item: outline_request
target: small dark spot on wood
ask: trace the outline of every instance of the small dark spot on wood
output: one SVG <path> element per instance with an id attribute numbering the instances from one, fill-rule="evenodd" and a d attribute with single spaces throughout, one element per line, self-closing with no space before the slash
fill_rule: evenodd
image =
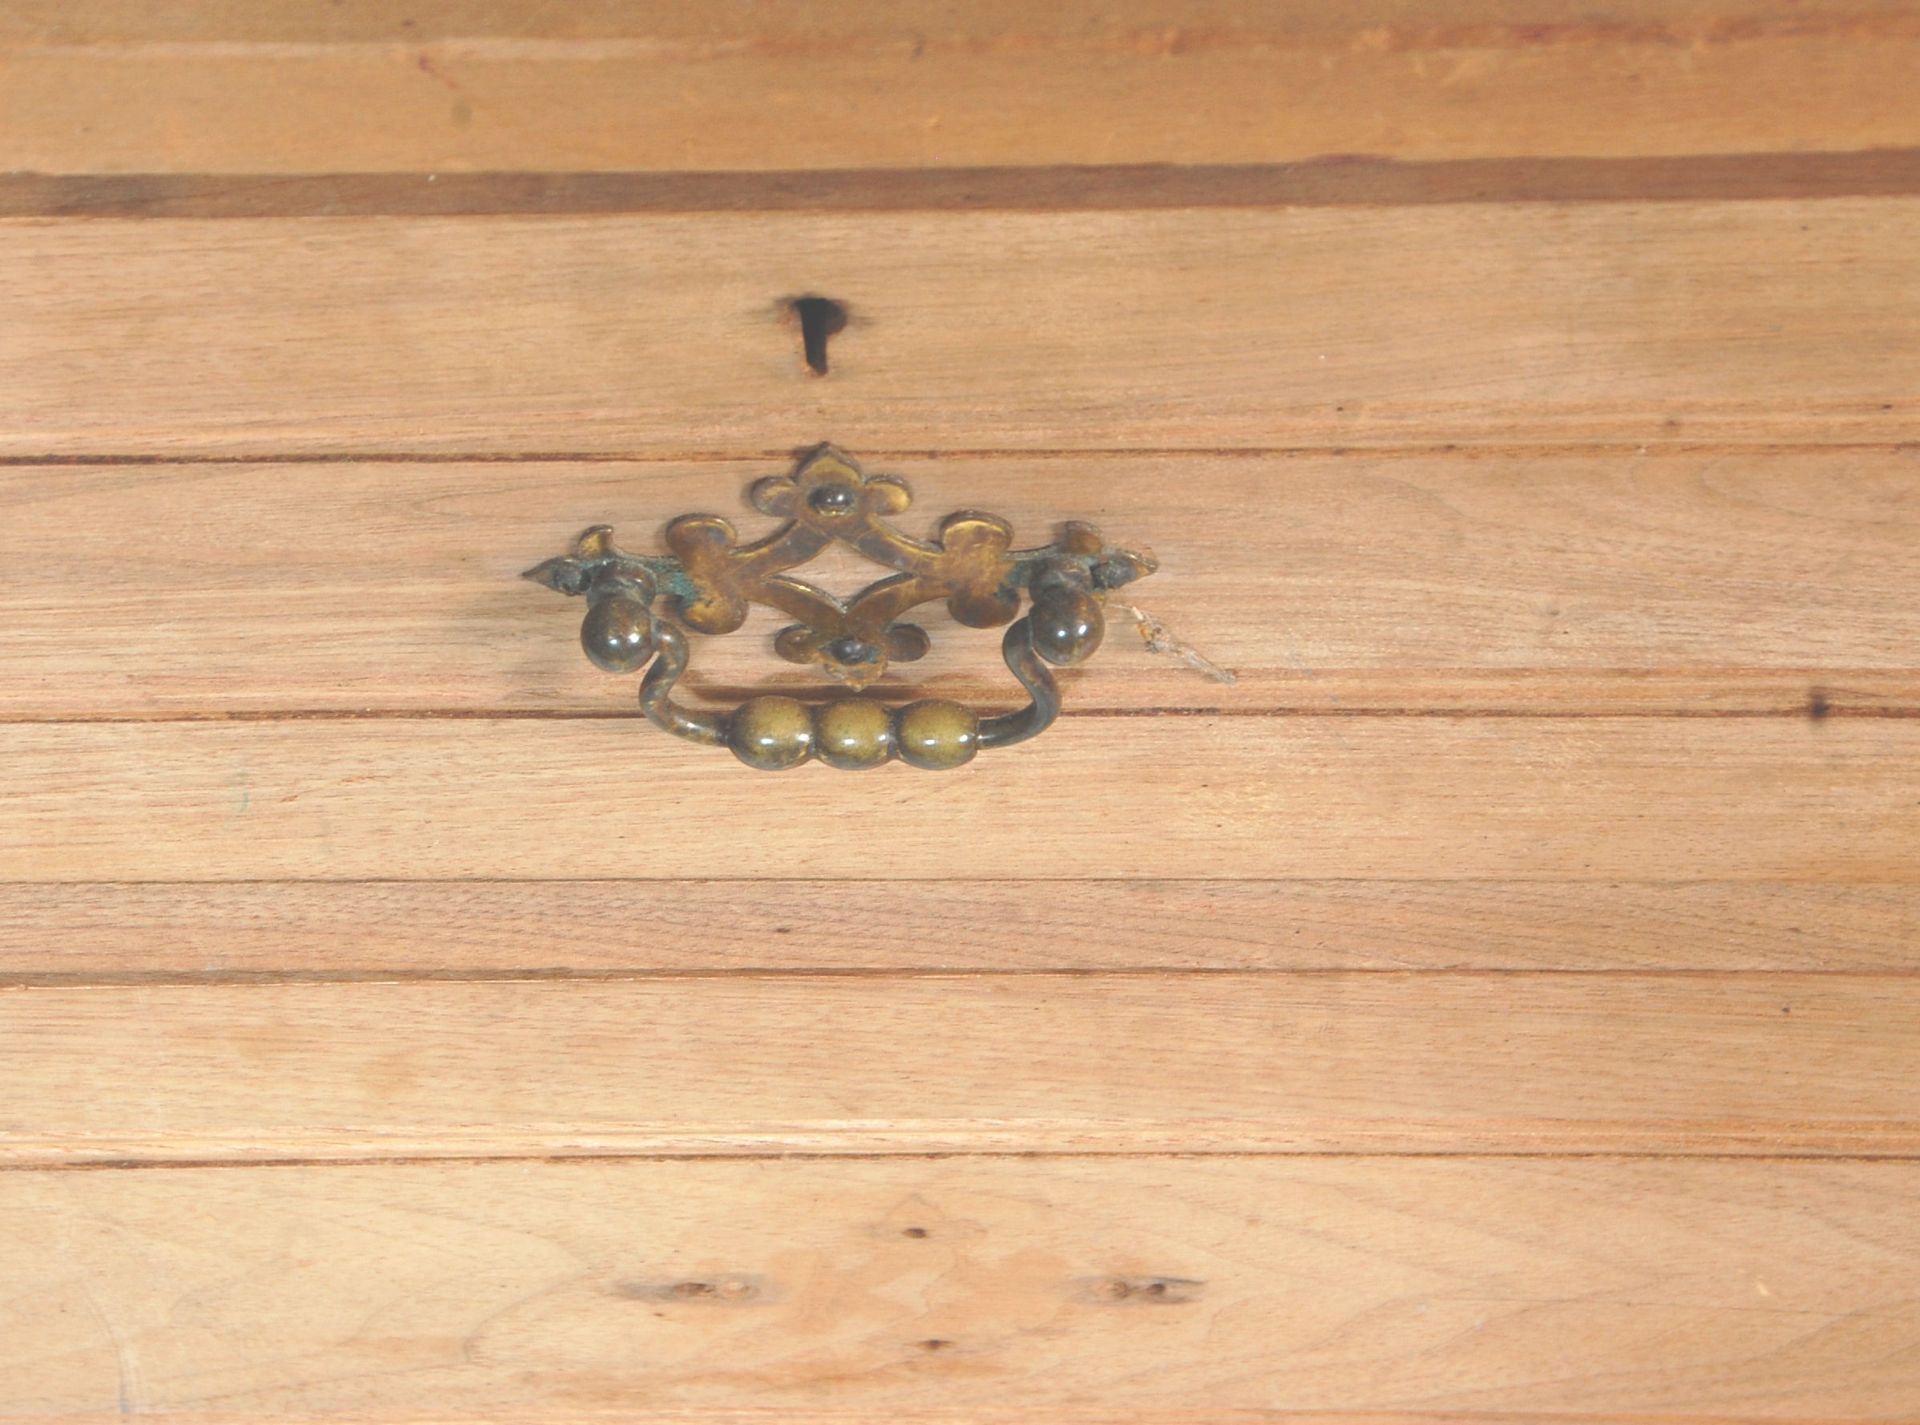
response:
<path id="1" fill-rule="evenodd" d="M 901 1235 L 913 1239 L 925 1239 L 930 1235 L 928 1229 L 918 1226 L 910 1226 L 903 1229 Z"/>
<path id="2" fill-rule="evenodd" d="M 929 1338 L 918 1342 L 919 1348 L 925 1351 L 934 1352 L 948 1349 L 955 1345 L 953 1341 L 942 1338 Z"/>
<path id="3" fill-rule="evenodd" d="M 821 377 L 829 373 L 828 339 L 842 331 L 847 323 L 846 309 L 839 302 L 823 297 L 810 295 L 793 299 L 789 306 L 800 323 L 804 359 L 809 370 Z"/>
<path id="4" fill-rule="evenodd" d="M 1831 703 L 1823 689 L 1815 688 L 1810 691 L 1807 704 L 1807 715 L 1811 721 L 1818 722 L 1828 717 L 1831 711 Z"/>
<path id="5" fill-rule="evenodd" d="M 1146 1304 L 1186 1304 L 1197 1299 L 1206 1284 L 1196 1279 L 1156 1276 L 1133 1277 L 1109 1276 L 1082 1283 L 1081 1295 L 1090 1300 L 1103 1303 L 1136 1302 Z"/>
<path id="6" fill-rule="evenodd" d="M 1790 1014 L 1791 1010 L 1791 1005 L 1784 1005 L 1781 1010 L 1782 1014 Z"/>
<path id="7" fill-rule="evenodd" d="M 663 1281 L 628 1281 L 615 1283 L 612 1294 L 630 1299 L 659 1302 L 697 1302 L 719 1304 L 739 1304 L 763 1299 L 769 1294 L 766 1284 L 757 1278 L 730 1275 L 722 1277 Z"/>

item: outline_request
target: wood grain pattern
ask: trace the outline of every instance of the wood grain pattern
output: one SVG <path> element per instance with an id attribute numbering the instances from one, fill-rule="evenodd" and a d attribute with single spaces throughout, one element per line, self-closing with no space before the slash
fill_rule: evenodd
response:
<path id="1" fill-rule="evenodd" d="M 1595 976 L 1347 974 L 713 978 L 574 982 L 16 987 L 0 996 L 0 1164 L 648 1154 L 1030 1152 L 1774 1153 L 1920 1155 L 1920 976 Z"/>
<path id="2" fill-rule="evenodd" d="M 0 221 L 0 454 L 724 453 L 762 456 L 828 437 L 855 451 L 1285 447 L 1455 443 L 1904 442 L 1917 404 L 1907 377 L 1920 320 L 1920 198 L 1792 202 L 1454 206 L 1079 213 L 771 214 L 486 219 Z M 824 380 L 807 372 L 785 300 L 811 290 L 845 301 L 852 316 Z"/>
<path id="3" fill-rule="evenodd" d="M 1767 1162 L 1046 1160 L 515 1164 L 0 1174 L 0 1414 L 81 1422 L 138 1412 L 201 1425 L 246 1420 L 718 1420 L 736 1422 L 890 1420 L 1217 1423 L 1338 1417 L 1379 1423 L 1903 1419 L 1920 1389 L 1912 1282 L 1920 1266 L 1920 1170 L 1913 1165 Z"/>
<path id="4" fill-rule="evenodd" d="M 1750 882 L 1289 881 L 888 881 L 882 889 L 836 881 L 678 880 L 0 884 L 0 982 L 52 984 L 181 980 L 604 977 L 779 970 L 827 972 L 1122 970 L 1420 970 L 1913 972 L 1920 969 L 1920 884 L 1853 885 Z M 606 934 L 564 933 L 586 906 Z M 876 915 L 869 899 L 879 894 L 894 911 Z"/>
<path id="5" fill-rule="evenodd" d="M 1733 712 L 1840 715 L 1920 709 L 1920 449 L 1851 454 L 1120 458 L 907 458 L 889 462 L 917 491 L 903 526 L 918 533 L 950 509 L 985 508 L 1010 517 L 1022 542 L 1043 543 L 1063 518 L 1094 518 L 1114 540 L 1153 546 L 1163 571 L 1127 595 L 1239 678 L 1231 687 L 1141 653 L 1129 619 L 1115 613 L 1109 648 L 1090 668 L 1066 673 L 1068 711 L 1178 707 L 1338 712 L 1423 709 L 1549 713 Z M 17 720 L 301 712 L 631 712 L 635 686 L 594 671 L 575 645 L 578 610 L 515 577 L 592 522 L 613 521 L 628 548 L 652 549 L 666 517 L 717 508 L 750 534 L 773 523 L 744 510 L 743 489 L 777 462 L 27 467 L 0 470 L 0 716 Z M 981 706 L 1015 701 L 993 637 L 957 627 L 934 609 L 935 653 L 896 672 L 878 692 L 902 700 L 924 689 Z M 818 692 L 821 680 L 772 656 L 770 615 L 735 637 L 700 641 L 688 687 L 728 706 L 756 687 Z M 146 554 L 98 560 L 75 554 L 75 532 Z M 828 583 L 855 588 L 873 566 L 823 559 Z M 87 569 L 84 633 L 69 593 L 79 564 Z"/>
<path id="6" fill-rule="evenodd" d="M 791 877 L 877 878 L 876 909 L 888 878 L 1341 878 L 1583 880 L 1666 877 L 1911 882 L 1920 835 L 1920 719 L 1766 720 L 1155 717 L 1080 717 L 955 775 L 918 775 L 898 766 L 862 776 L 814 766 L 776 777 L 745 772 L 727 753 L 674 742 L 635 716 L 626 719 L 525 721 L 415 720 L 4 726 L 0 731 L 0 880 L 132 880 Z"/>
<path id="7" fill-rule="evenodd" d="M 15 1 L 0 24 L 0 104 L 14 167 L 51 172 L 325 172 L 408 169 L 800 169 L 892 165 L 1270 162 L 1334 152 L 1416 157 L 1880 148 L 1920 141 L 1909 90 L 1920 52 L 1920 15 L 1902 3 L 1613 3 L 1576 13 L 1545 1 L 1255 5 L 1236 0 L 1051 5 L 844 2 L 800 7 L 649 4 L 202 4 L 156 8 L 117 0 Z"/>

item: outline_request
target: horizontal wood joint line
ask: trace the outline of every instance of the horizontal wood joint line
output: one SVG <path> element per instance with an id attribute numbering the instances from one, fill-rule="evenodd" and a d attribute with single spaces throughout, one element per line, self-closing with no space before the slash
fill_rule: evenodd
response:
<path id="1" fill-rule="evenodd" d="M 1577 157 L 1478 158 L 1423 161 L 1337 156 L 1274 164 L 1139 164 L 787 171 L 378 173 L 303 176 L 194 174 L 0 175 L 0 217 L 170 218 L 552 215 L 766 211 L 1030 211 L 1292 206 L 1397 206 L 1501 202 L 1655 202 L 1905 196 L 1920 193 L 1920 148 L 1894 148 L 1832 153 L 1749 153 L 1607 158 Z"/>
<path id="2" fill-rule="evenodd" d="M 1320 1150 L 1122 1151 L 1039 1148 L 1031 1150 L 721 1153 L 425 1154 L 383 1154 L 364 1156 L 217 1158 L 163 1157 L 93 1158 L 30 1162 L 0 1162 L 0 1175 L 23 1173 L 98 1173 L 230 1170 L 481 1167 L 499 1163 L 532 1163 L 554 1168 L 691 1163 L 895 1163 L 969 1161 L 1045 1163 L 1112 1160 L 1181 1162 L 1306 1160 L 1322 1164 L 1396 1162 L 1541 1164 L 1545 1163 L 1730 1163 L 1761 1169 L 1771 1164 L 1807 1164 L 1840 1170 L 1851 1164 L 1920 1165 L 1911 1153 L 1699 1152 L 1654 1155 L 1608 1151 L 1486 1151 L 1434 1152 Z"/>
<path id="3" fill-rule="evenodd" d="M 1401 1148 L 1312 1147 L 1290 1148 L 1143 1146 L 1136 1148 L 1076 1148 L 1039 1144 L 1029 1147 L 855 1149 L 758 1147 L 643 1150 L 550 1151 L 533 1145 L 486 1150 L 294 1153 L 260 1149 L 250 1154 L 194 1156 L 184 1141 L 179 1152 L 127 1154 L 82 1150 L 28 1157 L 0 1158 L 0 1173 L 132 1172 L 223 1169 L 286 1169 L 480 1165 L 509 1162 L 550 1166 L 710 1162 L 853 1162 L 983 1160 L 1043 1162 L 1087 1160 L 1311 1160 L 1319 1162 L 1425 1161 L 1444 1162 L 1689 1162 L 1854 1164 L 1861 1163 L 1920 1164 L 1920 1143 L 1893 1150 L 1828 1151 L 1790 1147 L 1638 1149 L 1613 1147 L 1528 1149 L 1515 1147 Z"/>
<path id="4" fill-rule="evenodd" d="M 599 985 L 760 981 L 812 982 L 831 980 L 887 981 L 1110 980 L 1165 979 L 1171 981 L 1253 977 L 1265 980 L 1352 978 L 1420 980 L 1498 979 L 1516 981 L 1576 978 L 1582 980 L 1762 981 L 1813 976 L 1823 981 L 1862 980 L 1897 982 L 1920 979 L 1919 968 L 1649 967 L 1631 965 L 1567 968 L 1508 965 L 1385 966 L 1381 965 L 1229 966 L 1110 963 L 1094 967 L 1058 964 L 986 969 L 964 965 L 806 966 L 773 961 L 713 968 L 567 965 L 448 969 L 402 964 L 323 968 L 102 970 L 96 971 L 0 970 L 0 990 L 197 988 L 242 991 L 255 986 L 466 985 L 577 982 Z"/>
<path id="5" fill-rule="evenodd" d="M 217 885 L 227 888 L 275 889 L 324 885 L 336 891 L 369 888 L 489 887 L 604 888 L 654 883 L 655 877 L 617 875 L 539 876 L 493 875 L 419 877 L 363 875 L 326 881 L 275 876 L 223 877 L 215 881 L 194 877 L 103 878 L 81 883 L 57 879 L 13 878 L 0 883 L 3 890 L 62 889 L 70 891 L 83 884 L 108 893 L 117 888 L 194 888 Z M 1147 877 L 1123 874 L 1113 876 L 1000 874 L 994 877 L 995 884 L 1044 886 L 1227 887 L 1407 887 L 1502 890 L 1555 885 L 1537 878 L 1436 876 L 1158 875 Z M 780 886 L 815 887 L 865 885 L 906 890 L 917 887 L 976 888 L 980 883 L 976 876 L 928 874 L 800 875 L 693 875 L 668 877 L 675 886 L 721 889 Z M 1762 880 L 1726 875 L 1616 877 L 1613 885 L 1658 890 L 1713 888 L 1746 893 L 1758 886 L 1815 889 L 1836 884 L 1829 874 L 1781 875 Z M 1591 882 L 1571 880 L 1557 884 L 1590 891 Z"/>
<path id="6" fill-rule="evenodd" d="M 1502 719 L 1540 721 L 1593 720 L 1804 720 L 1818 722 L 1842 718 L 1905 720 L 1920 718 L 1920 706 L 1900 704 L 1853 704 L 1829 699 L 1811 710 L 1805 699 L 1771 706 L 1568 707 L 1539 704 L 1356 705 L 1346 706 L 1278 701 L 1264 706 L 1167 705 L 1163 706 L 1065 708 L 1061 717 L 1086 720 L 1217 719 Z M 257 709 L 33 715 L 0 716 L 0 726 L 92 726 L 320 722 L 541 722 L 564 723 L 617 722 L 646 723 L 642 714 L 628 709 L 531 709 L 451 707 L 439 709 Z M 754 689 L 712 690 L 717 697 L 744 699 L 754 695 Z M 1699 687 L 1711 690 L 1715 679 L 1703 676 Z"/>
<path id="7" fill-rule="evenodd" d="M 1903 454 L 1920 449 L 1920 440 L 1844 440 L 1813 438 L 1786 442 L 1763 440 L 1637 440 L 1499 442 L 1480 440 L 1378 444 L 1179 446 L 1093 446 L 861 448 L 866 463 L 912 460 L 970 460 L 1077 461 L 1114 458 L 1172 460 L 1422 460 L 1452 457 L 1467 461 L 1630 456 L 1636 459 L 1714 456 L 1871 455 Z M 795 450 L 768 447 L 594 451 L 441 451 L 407 450 L 200 452 L 155 451 L 33 452 L 0 454 L 0 469 L 305 465 L 347 466 L 424 465 L 600 465 L 733 464 L 749 461 L 792 462 Z"/>

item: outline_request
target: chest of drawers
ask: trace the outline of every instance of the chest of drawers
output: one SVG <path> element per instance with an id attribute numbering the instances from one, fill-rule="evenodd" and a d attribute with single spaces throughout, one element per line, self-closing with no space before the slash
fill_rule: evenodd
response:
<path id="1" fill-rule="evenodd" d="M 0 595 L 0 1419 L 229 1422 L 576 1421 L 1751 1421 L 1920 1417 L 1920 458 L 1913 447 L 1920 349 L 1920 17 L 1905 7 L 1627 1 L 1574 22 L 1546 3 L 947 6 L 127 5 L 91 0 L 0 11 Z M 581 659 L 572 613 L 516 576 L 601 521 L 646 554 L 670 517 L 703 510 L 763 533 L 740 492 L 827 440 L 912 486 L 911 536 L 953 509 L 992 510 L 1035 546 L 1078 518 L 1158 555 L 1154 578 L 1109 596 L 1107 647 L 1060 677 L 1067 711 L 1045 737 L 949 771 L 757 773 L 646 726 L 633 687 Z M 931 607 L 929 656 L 888 668 L 873 696 L 1014 706 L 996 644 Z M 771 651 L 778 618 L 757 610 L 738 634 L 703 640 L 685 692 L 698 708 L 833 691 Z M 873 571 L 829 550 L 821 583 L 847 593 Z"/>

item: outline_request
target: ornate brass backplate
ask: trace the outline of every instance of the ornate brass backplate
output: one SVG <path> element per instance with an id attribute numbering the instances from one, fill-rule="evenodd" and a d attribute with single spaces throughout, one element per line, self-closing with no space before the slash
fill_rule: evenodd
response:
<path id="1" fill-rule="evenodd" d="M 816 758 L 835 767 L 860 770 L 898 759 L 921 768 L 946 769 L 969 762 L 979 749 L 1021 742 L 1047 728 L 1060 711 L 1057 687 L 1048 667 L 1081 663 L 1099 647 L 1104 631 L 1103 594 L 1154 571 L 1152 555 L 1107 546 L 1092 525 L 1070 522 L 1053 545 L 1014 551 L 1011 525 L 994 515 L 965 510 L 945 517 L 933 542 L 908 537 L 886 522 L 912 502 L 907 484 L 892 475 L 867 476 L 853 459 L 828 444 L 805 454 L 792 474 L 759 480 L 748 493 L 754 509 L 787 521 L 764 539 L 742 545 L 733 524 L 718 515 L 682 515 L 665 529 L 670 556 L 635 556 L 615 547 L 610 526 L 595 526 L 582 533 L 571 552 L 529 569 L 525 577 L 588 602 L 580 636 L 589 659 L 606 671 L 631 674 L 652 660 L 640 687 L 640 708 L 653 723 L 690 741 L 730 747 L 747 765 L 776 771 Z M 930 646 L 925 629 L 899 619 L 913 607 L 942 599 L 955 620 L 970 627 L 1010 626 L 1003 640 L 1004 659 L 1031 699 L 1018 711 L 985 717 L 949 700 L 925 700 L 894 708 L 860 697 L 811 706 L 783 695 L 754 697 L 727 715 L 677 705 L 669 695 L 689 662 L 687 631 L 718 636 L 740 629 L 752 603 L 768 606 L 798 620 L 777 633 L 774 648 L 787 661 L 816 666 L 854 691 L 870 685 L 890 664 L 922 658 Z M 894 571 L 845 601 L 786 573 L 810 561 L 836 540 Z M 1032 608 L 1015 622 L 1024 595 Z"/>

